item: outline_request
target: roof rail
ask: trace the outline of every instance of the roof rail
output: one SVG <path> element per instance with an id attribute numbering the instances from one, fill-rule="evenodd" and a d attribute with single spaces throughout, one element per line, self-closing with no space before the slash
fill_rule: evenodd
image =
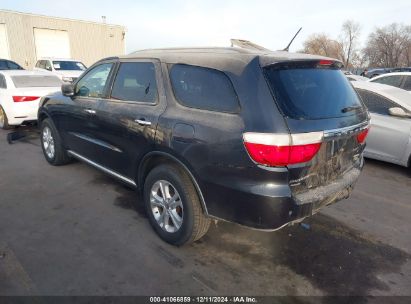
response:
<path id="1" fill-rule="evenodd" d="M 252 42 L 247 40 L 237 39 L 230 39 L 231 45 L 231 47 L 235 47 L 234 46 L 250 50 L 269 51 L 271 51 L 268 49 L 263 47 L 256 44 Z"/>

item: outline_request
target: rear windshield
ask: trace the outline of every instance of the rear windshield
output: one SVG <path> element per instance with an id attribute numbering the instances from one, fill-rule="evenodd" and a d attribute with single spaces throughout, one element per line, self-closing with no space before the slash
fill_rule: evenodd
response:
<path id="1" fill-rule="evenodd" d="M 13 82 L 16 88 L 35 87 L 60 87 L 62 83 L 61 82 L 59 78 L 55 76 L 42 76 L 26 75 L 24 76 L 11 76 Z"/>
<path id="2" fill-rule="evenodd" d="M 53 61 L 53 66 L 55 70 L 77 70 L 82 71 L 86 70 L 86 68 L 84 64 L 80 62 L 70 61 Z"/>
<path id="3" fill-rule="evenodd" d="M 267 80 L 271 88 L 274 97 L 284 115 L 293 119 L 322 119 L 353 115 L 358 110 L 363 111 L 362 105 L 355 91 L 341 70 L 332 68 L 293 68 L 283 69 L 271 66 L 264 69 Z"/>

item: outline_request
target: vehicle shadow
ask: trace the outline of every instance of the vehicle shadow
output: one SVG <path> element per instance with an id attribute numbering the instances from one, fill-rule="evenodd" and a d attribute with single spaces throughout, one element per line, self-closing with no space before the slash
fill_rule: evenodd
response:
<path id="1" fill-rule="evenodd" d="M 202 251 L 206 259 L 208 253 L 213 253 L 213 258 L 224 263 L 237 260 L 241 269 L 247 268 L 260 273 L 264 278 L 271 279 L 276 266 L 286 266 L 297 274 L 305 277 L 315 286 L 330 295 L 366 295 L 370 289 L 389 290 L 389 286 L 378 279 L 376 274 L 383 273 L 398 273 L 403 265 L 411 256 L 405 252 L 367 237 L 336 220 L 320 213 L 305 221 L 310 223 L 310 229 L 304 229 L 298 225 L 291 226 L 275 232 L 261 232 L 222 222 L 212 228 L 204 238 L 193 245 L 192 247 Z"/>
<path id="2" fill-rule="evenodd" d="M 374 170 L 378 169 L 378 172 L 383 172 L 384 175 L 398 175 L 407 177 L 411 177 L 411 168 L 409 168 L 394 164 L 382 161 L 366 158 L 365 161 L 365 165 L 364 169 L 368 171 L 371 167 Z"/>

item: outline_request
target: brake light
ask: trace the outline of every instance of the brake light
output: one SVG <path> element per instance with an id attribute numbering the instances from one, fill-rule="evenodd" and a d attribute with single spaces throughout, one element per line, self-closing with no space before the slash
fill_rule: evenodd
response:
<path id="1" fill-rule="evenodd" d="M 321 65 L 328 66 L 333 64 L 333 61 L 331 60 L 320 60 L 318 64 Z"/>
<path id="2" fill-rule="evenodd" d="M 357 139 L 358 143 L 362 143 L 366 141 L 365 140 L 368 134 L 369 130 L 368 128 L 364 130 L 357 134 Z"/>
<path id="3" fill-rule="evenodd" d="M 259 164 L 269 166 L 285 166 L 293 164 L 308 162 L 316 155 L 320 148 L 323 136 L 323 132 L 312 132 L 312 133 L 290 134 L 292 135 L 284 134 L 247 133 L 243 134 L 244 144 L 248 153 L 253 160 Z"/>
<path id="4" fill-rule="evenodd" d="M 33 101 L 40 98 L 41 97 L 35 96 L 13 96 L 13 101 L 16 102 L 22 102 Z"/>

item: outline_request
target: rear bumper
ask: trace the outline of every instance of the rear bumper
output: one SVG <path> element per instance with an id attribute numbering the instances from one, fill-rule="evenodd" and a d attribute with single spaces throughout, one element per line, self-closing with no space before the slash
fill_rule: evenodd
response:
<path id="1" fill-rule="evenodd" d="M 15 103 L 10 107 L 6 113 L 7 114 L 8 122 L 11 125 L 21 125 L 23 122 L 28 121 L 35 121 L 37 120 L 37 116 L 38 106 L 39 101 L 35 101 L 33 102 Z"/>
<path id="2" fill-rule="evenodd" d="M 288 184 L 263 184 L 237 183 L 235 188 L 225 186 L 214 183 L 208 183 L 204 195 L 209 215 L 216 218 L 236 223 L 253 228 L 263 230 L 276 230 L 290 223 L 299 221 L 318 212 L 320 208 L 332 204 L 349 196 L 360 174 L 361 169 L 353 168 L 340 179 L 326 186 L 310 190 L 301 195 L 294 196 L 292 193 Z"/>

